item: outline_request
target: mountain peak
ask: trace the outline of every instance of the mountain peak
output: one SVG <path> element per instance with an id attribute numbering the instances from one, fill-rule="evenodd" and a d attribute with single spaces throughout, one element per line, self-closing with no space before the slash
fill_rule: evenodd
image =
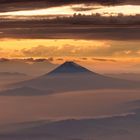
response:
<path id="1" fill-rule="evenodd" d="M 67 61 L 61 65 L 51 72 L 50 71 L 49 75 L 58 74 L 65 74 L 80 73 L 91 73 L 91 71 L 87 69 L 72 61 Z"/>

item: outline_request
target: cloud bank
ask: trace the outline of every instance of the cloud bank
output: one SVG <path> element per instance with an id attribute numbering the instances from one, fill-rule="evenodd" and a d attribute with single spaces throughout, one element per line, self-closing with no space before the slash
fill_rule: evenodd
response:
<path id="1" fill-rule="evenodd" d="M 59 27 L 47 27 L 43 28 L 39 27 L 35 28 L 14 28 L 4 29 L 0 29 L 0 30 L 4 33 L 0 34 L 0 38 L 7 38 L 26 39 L 75 39 L 96 40 L 135 40 L 139 40 L 140 38 L 140 28 L 138 27 L 129 28 L 125 27 L 107 27 L 103 28 L 85 27 L 75 27 L 74 29 L 74 26 L 68 27 L 61 27 L 57 26 Z"/>
<path id="2" fill-rule="evenodd" d="M 71 17 L 61 17 L 53 19 L 48 19 L 18 20 L 1 20 L 0 27 L 0 38 L 19 38 L 42 39 L 92 39 L 119 40 L 139 40 L 140 38 L 140 15 L 132 16 L 125 16 L 121 14 L 116 17 L 103 17 L 98 14 L 94 14 L 96 15 L 87 15 L 89 16 L 81 15 L 75 15 Z"/>
<path id="3" fill-rule="evenodd" d="M 66 0 L 53 0 L 55 1 L 49 0 L 38 0 L 40 1 L 36 0 L 0 0 L 0 11 L 3 12 L 11 11 L 24 10 L 30 10 L 44 8 L 54 7 L 61 6 L 76 4 L 92 4 L 90 5 L 94 4 L 109 5 L 122 5 L 126 4 L 139 5 L 140 3 L 140 1 L 138 0 L 77 0 L 79 1 L 73 0 L 68 1 Z"/>

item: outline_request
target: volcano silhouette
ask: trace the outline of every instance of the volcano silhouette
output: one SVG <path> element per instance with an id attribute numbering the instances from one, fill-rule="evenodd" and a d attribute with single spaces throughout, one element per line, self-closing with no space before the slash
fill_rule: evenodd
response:
<path id="1" fill-rule="evenodd" d="M 117 79 L 105 76 L 91 71 L 73 62 L 65 62 L 65 63 L 61 65 L 49 73 L 41 76 L 37 78 L 12 85 L 12 88 L 15 87 L 19 89 L 19 87 L 26 87 L 35 88 L 35 89 L 51 91 L 52 93 L 56 93 L 72 91 L 85 90 L 107 89 L 135 89 L 140 88 L 140 83 L 138 82 L 131 81 L 119 79 Z"/>
<path id="2" fill-rule="evenodd" d="M 71 61 L 67 62 L 65 62 L 65 63 L 61 65 L 57 68 L 51 72 L 50 71 L 49 75 L 62 74 L 69 74 L 72 73 L 70 74 L 78 73 L 76 74 L 81 73 L 93 73 L 91 71 L 75 63 Z"/>

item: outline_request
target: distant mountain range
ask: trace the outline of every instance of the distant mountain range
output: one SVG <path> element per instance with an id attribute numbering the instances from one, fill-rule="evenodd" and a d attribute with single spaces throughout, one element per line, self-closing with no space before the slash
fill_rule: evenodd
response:
<path id="1" fill-rule="evenodd" d="M 27 75 L 23 73 L 13 72 L 0 72 L 0 76 L 27 76 Z"/>
<path id="2" fill-rule="evenodd" d="M 30 89 L 31 87 L 32 91 L 34 91 L 33 89 L 43 90 L 43 93 L 45 89 L 47 91 L 45 95 L 49 94 L 48 90 L 49 91 L 52 93 L 57 93 L 82 90 L 87 90 L 106 89 L 136 89 L 140 88 L 140 82 L 136 82 L 127 80 L 113 78 L 102 75 L 99 74 L 91 71 L 73 62 L 65 62 L 65 63 L 61 65 L 49 73 L 31 80 L 26 81 L 11 85 L 10 88 L 10 92 L 13 93 L 11 90 L 13 89 L 15 93 L 17 87 L 19 93 L 21 93 L 24 95 L 22 86 Z"/>

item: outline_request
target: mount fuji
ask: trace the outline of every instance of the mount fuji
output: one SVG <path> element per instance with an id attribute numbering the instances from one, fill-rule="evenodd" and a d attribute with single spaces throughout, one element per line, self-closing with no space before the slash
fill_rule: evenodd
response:
<path id="1" fill-rule="evenodd" d="M 49 75 L 64 74 L 74 74 L 83 73 L 84 75 L 84 73 L 88 74 L 89 73 L 94 73 L 85 68 L 73 62 L 65 62 L 65 63 L 61 65 L 54 70 L 49 73 Z"/>
<path id="2" fill-rule="evenodd" d="M 34 89 L 38 89 L 40 92 L 42 89 L 43 93 L 45 89 L 47 92 L 46 91 L 47 96 L 49 93 L 48 91 L 50 91 L 50 93 L 59 93 L 73 91 L 87 90 L 106 89 L 136 89 L 140 88 L 140 84 L 139 82 L 129 81 L 130 80 L 117 79 L 105 76 L 91 71 L 73 62 L 65 62 L 65 63 L 61 65 L 49 73 L 45 74 L 41 76 L 31 80 L 18 83 L 11 85 L 9 91 L 11 92 L 12 88 L 16 93 L 16 88 L 18 88 L 18 92 L 20 93 L 20 89 L 21 89 L 21 93 L 23 93 L 23 87 L 28 87 Z M 7 90 L 6 94 L 8 92 Z"/>

